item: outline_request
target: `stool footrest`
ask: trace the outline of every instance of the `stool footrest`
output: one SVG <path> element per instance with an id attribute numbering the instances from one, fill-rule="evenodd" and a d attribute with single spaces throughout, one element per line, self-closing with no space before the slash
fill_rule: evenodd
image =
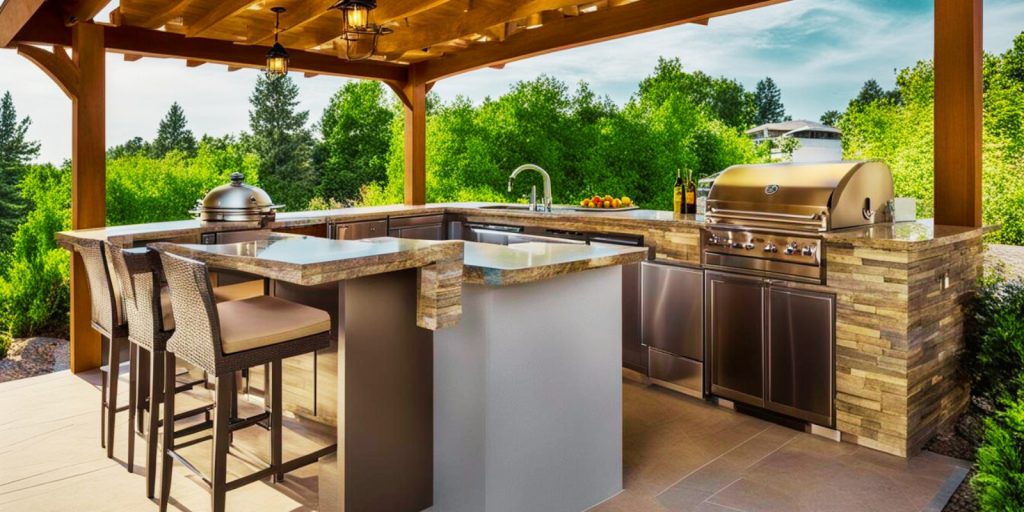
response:
<path id="1" fill-rule="evenodd" d="M 201 479 L 207 486 L 212 487 L 212 482 L 204 473 L 192 464 L 184 457 L 179 454 L 173 449 L 170 449 L 166 452 L 173 458 L 184 466 L 190 471 Z"/>
<path id="2" fill-rule="evenodd" d="M 232 432 L 238 430 L 252 426 L 270 418 L 270 413 L 265 411 L 265 412 L 245 418 L 232 418 L 229 428 Z"/>
<path id="3" fill-rule="evenodd" d="M 185 428 L 178 430 L 174 431 L 174 437 L 182 437 L 190 435 L 201 432 L 205 430 L 211 429 L 213 426 L 213 420 L 208 420 L 197 424 L 189 426 Z"/>

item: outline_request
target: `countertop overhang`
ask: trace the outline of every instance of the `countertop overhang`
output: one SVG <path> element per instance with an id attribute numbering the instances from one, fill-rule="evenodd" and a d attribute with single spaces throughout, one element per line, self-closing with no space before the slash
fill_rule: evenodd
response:
<path id="1" fill-rule="evenodd" d="M 612 266 L 637 263 L 646 259 L 648 249 L 640 247 L 605 247 L 586 245 L 532 242 L 508 246 L 470 242 L 466 242 L 464 259 L 466 283 L 494 286 L 505 286 L 546 280 L 559 275 Z"/>

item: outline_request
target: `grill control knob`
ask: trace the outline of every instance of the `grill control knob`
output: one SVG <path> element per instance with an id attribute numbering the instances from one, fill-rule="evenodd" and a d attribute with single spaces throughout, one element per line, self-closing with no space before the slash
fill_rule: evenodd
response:
<path id="1" fill-rule="evenodd" d="M 747 250 L 753 250 L 755 246 L 754 245 L 753 243 L 747 242 L 747 243 L 743 245 L 743 248 Z"/>
<path id="2" fill-rule="evenodd" d="M 815 251 L 815 247 L 813 246 L 806 246 L 802 249 L 801 254 L 804 256 L 809 256 L 813 255 Z"/>
<path id="3" fill-rule="evenodd" d="M 787 245 L 787 246 L 783 252 L 787 255 L 791 255 L 795 254 L 798 250 L 797 246 L 797 242 L 792 242 Z"/>
<path id="4" fill-rule="evenodd" d="M 708 243 L 711 245 L 719 245 L 721 242 L 720 238 L 717 235 L 711 234 L 708 239 Z"/>
<path id="5" fill-rule="evenodd" d="M 739 249 L 743 247 L 743 246 L 741 243 L 737 242 L 733 242 L 732 241 L 731 246 L 733 249 Z"/>
<path id="6" fill-rule="evenodd" d="M 776 244 L 773 242 L 768 242 L 764 247 L 763 251 L 771 253 L 776 253 L 778 250 Z"/>

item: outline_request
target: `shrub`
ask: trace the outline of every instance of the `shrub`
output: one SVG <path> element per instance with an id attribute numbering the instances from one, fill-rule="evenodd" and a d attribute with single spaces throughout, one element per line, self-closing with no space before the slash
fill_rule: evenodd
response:
<path id="1" fill-rule="evenodd" d="M 967 342 L 964 363 L 966 373 L 972 383 L 974 394 L 996 401 L 1003 397 L 1015 397 L 1024 387 L 1024 315 L 1024 282 L 1020 279 L 1006 280 L 997 275 L 983 278 L 971 308 L 967 326 Z"/>
<path id="2" fill-rule="evenodd" d="M 69 277 L 69 255 L 64 249 L 51 249 L 35 260 L 13 260 L 5 276 L 0 277 L 0 324 L 13 335 L 19 337 L 32 335 L 48 328 L 66 324 L 69 307 L 68 287 Z"/>
<path id="3" fill-rule="evenodd" d="M 982 511 L 997 511 L 1024 510 L 1024 399 L 1019 399 L 1008 404 L 1005 410 L 986 420 L 986 430 L 984 443 L 979 449 L 977 457 L 977 473 L 971 483 L 976 492 Z"/>
<path id="4" fill-rule="evenodd" d="M 0 331 L 0 359 L 3 359 L 7 357 L 8 351 L 12 340 L 10 335 L 8 333 Z"/>

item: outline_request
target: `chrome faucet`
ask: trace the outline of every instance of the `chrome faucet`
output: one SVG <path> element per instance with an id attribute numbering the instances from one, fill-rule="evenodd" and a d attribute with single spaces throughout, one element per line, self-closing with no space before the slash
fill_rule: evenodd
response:
<path id="1" fill-rule="evenodd" d="M 536 204 L 535 195 L 532 194 L 530 208 L 533 211 L 541 211 L 552 212 L 552 206 L 551 182 L 549 174 L 545 170 L 534 164 L 526 164 L 517 168 L 513 171 L 508 179 L 508 191 L 511 192 L 514 181 L 518 174 L 525 170 L 532 170 L 540 173 L 543 179 L 543 207 Z"/>

